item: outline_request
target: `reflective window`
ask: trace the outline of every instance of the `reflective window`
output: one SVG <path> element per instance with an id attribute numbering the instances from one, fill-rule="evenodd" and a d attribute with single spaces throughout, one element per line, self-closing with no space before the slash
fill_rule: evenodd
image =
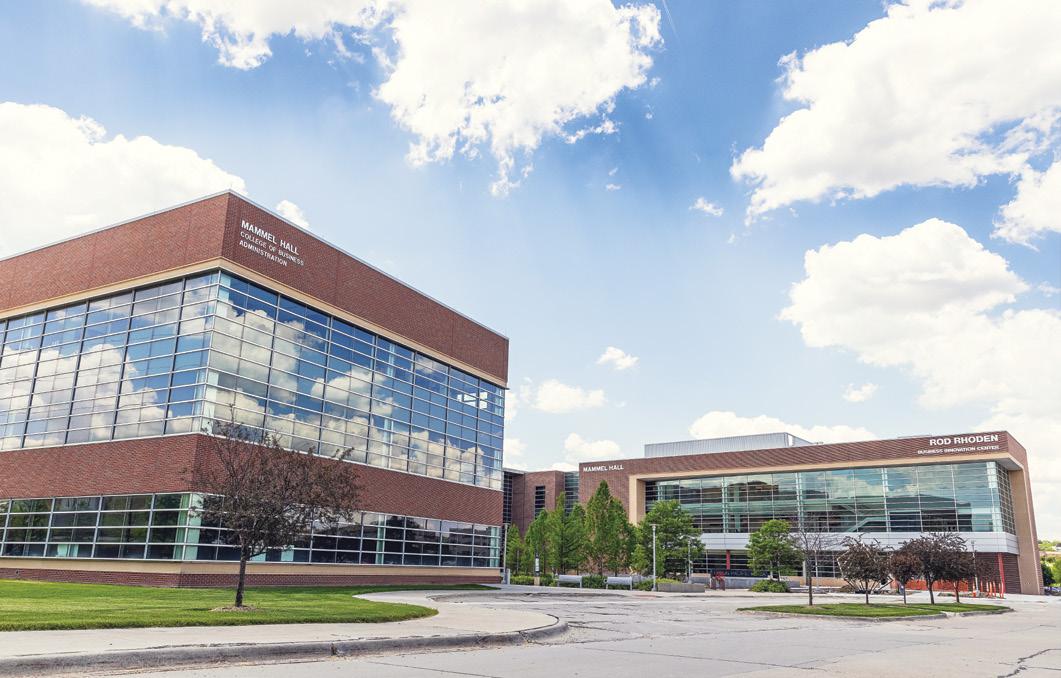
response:
<path id="1" fill-rule="evenodd" d="M 224 525 L 206 524 L 194 509 L 202 500 L 197 494 L 170 494 L 73 497 L 0 501 L 0 552 L 2 556 L 170 560 L 238 560 L 238 552 L 229 545 Z M 292 548 L 267 553 L 255 560 L 274 562 L 314 562 L 499 568 L 500 559 L 500 527 L 376 513 L 360 513 L 334 529 L 315 531 L 303 536 Z"/>
<path id="2" fill-rule="evenodd" d="M 285 448 L 501 490 L 504 393 L 503 388 L 225 272 L 214 272 L 0 322 L 0 450 L 209 431 L 218 422 L 233 421 L 276 434 Z"/>

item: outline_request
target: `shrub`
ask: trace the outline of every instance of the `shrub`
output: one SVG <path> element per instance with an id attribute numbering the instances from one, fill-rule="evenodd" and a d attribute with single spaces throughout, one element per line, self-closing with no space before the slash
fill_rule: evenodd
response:
<path id="1" fill-rule="evenodd" d="M 582 584 L 584 588 L 599 589 L 604 589 L 606 585 L 606 578 L 598 574 L 589 574 L 587 575 L 583 575 Z"/>
<path id="2" fill-rule="evenodd" d="M 749 588 L 751 592 L 762 592 L 785 593 L 791 592 L 787 582 L 773 579 L 765 579 L 757 582 Z"/>
<path id="3" fill-rule="evenodd" d="M 552 586 L 554 583 L 554 575 L 547 573 L 540 575 L 540 582 L 542 586 Z"/>
<path id="4" fill-rule="evenodd" d="M 640 582 L 634 584 L 634 589 L 641 591 L 652 591 L 652 581 L 647 579 Z"/>
<path id="5" fill-rule="evenodd" d="M 528 575 L 514 575 L 510 577 L 510 583 L 514 585 L 533 585 L 533 577 Z"/>
<path id="6" fill-rule="evenodd" d="M 663 583 L 672 584 L 683 583 L 676 579 L 663 577 L 659 577 L 657 580 L 657 583 Z"/>

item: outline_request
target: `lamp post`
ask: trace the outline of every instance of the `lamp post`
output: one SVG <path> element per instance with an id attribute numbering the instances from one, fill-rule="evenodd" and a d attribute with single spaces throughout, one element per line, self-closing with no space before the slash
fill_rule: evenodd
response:
<path id="1" fill-rule="evenodd" d="M 656 542 L 656 532 L 657 524 L 651 524 L 652 528 L 652 558 L 653 566 L 652 575 L 653 581 L 652 590 L 657 592 L 657 565 Z"/>

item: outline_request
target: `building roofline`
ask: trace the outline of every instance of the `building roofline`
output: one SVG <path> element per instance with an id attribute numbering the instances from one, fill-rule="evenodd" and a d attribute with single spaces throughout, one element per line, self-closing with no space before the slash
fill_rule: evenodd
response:
<path id="1" fill-rule="evenodd" d="M 263 211 L 359 263 L 411 290 L 451 312 L 510 342 L 508 336 L 452 307 L 427 293 L 338 246 L 308 229 L 298 225 L 273 210 L 230 188 L 126 219 L 12 254 L 0 257 L 0 264 L 10 259 L 36 252 L 124 225 L 218 197 L 224 195 L 230 195 Z"/>

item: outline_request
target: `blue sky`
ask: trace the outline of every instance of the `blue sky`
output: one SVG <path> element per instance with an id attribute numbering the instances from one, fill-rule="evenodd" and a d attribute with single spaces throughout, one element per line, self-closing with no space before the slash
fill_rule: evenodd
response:
<path id="1" fill-rule="evenodd" d="M 964 431 L 1001 425 L 1025 442 L 1043 479 L 1037 487 L 1041 536 L 1061 536 L 1057 362 L 1061 221 L 1031 188 L 1050 185 L 1057 144 L 1058 72 L 1044 72 L 1014 96 L 954 31 L 1025 48 L 999 52 L 1012 73 L 1051 48 L 1036 30 L 1024 35 L 977 2 L 953 8 L 883 7 L 877 0 L 755 3 L 683 2 L 632 4 L 658 37 L 627 49 L 648 62 L 613 90 L 588 101 L 598 112 L 561 121 L 514 157 L 534 169 L 504 196 L 489 190 L 499 173 L 489 137 L 474 143 L 478 158 L 457 153 L 415 166 L 406 155 L 424 131 L 400 116 L 379 91 L 399 71 L 409 92 L 441 73 L 405 66 L 401 58 L 427 37 L 411 28 L 395 43 L 387 25 L 351 28 L 337 12 L 321 30 L 291 33 L 290 12 L 250 17 L 222 13 L 220 38 L 178 0 L 161 0 L 142 11 L 120 0 L 5 4 L 0 25 L 0 100 L 19 105 L 0 121 L 0 160 L 31 152 L 10 139 L 49 128 L 24 106 L 37 103 L 98 122 L 107 132 L 67 154 L 59 141 L 29 180 L 10 169 L 0 176 L 0 195 L 7 192 L 0 255 L 167 204 L 150 203 L 238 177 L 253 200 L 270 207 L 285 199 L 298 205 L 313 231 L 511 338 L 509 462 L 531 469 L 613 456 L 638 456 L 644 443 L 770 427 L 764 416 L 836 440 Z M 138 154 L 112 156 L 151 166 L 125 184 L 120 166 L 68 159 L 117 137 L 142 137 L 195 154 L 167 172 Z M 507 58 L 520 78 L 565 81 L 562 71 L 520 72 L 527 50 L 556 49 L 571 63 L 592 59 L 596 44 L 571 44 L 580 34 L 570 17 L 548 17 L 534 44 L 515 34 Z M 741 155 L 782 136 L 782 120 L 799 110 L 815 123 L 735 177 Z M 270 52 L 251 63 L 223 55 L 210 39 L 231 40 L 254 33 Z M 871 236 L 811 275 L 803 268 L 806 251 Z M 1045 117 L 1038 140 L 1016 149 L 1003 143 L 1007 131 Z M 805 99 L 786 98 L 783 56 L 795 53 Z M 457 27 L 441 68 L 461 68 L 460 52 L 476 38 Z M 1026 184 L 1028 198 L 1012 209 L 1010 237 L 998 237 L 1002 211 Z M 638 360 L 625 370 L 597 361 L 609 345 Z M 960 234 L 935 223 L 885 246 L 879 239 L 932 219 L 958 226 Z M 572 143 L 561 137 L 604 121 L 615 123 L 613 134 L 590 133 Z M 57 218 L 42 225 L 26 219 L 38 200 Z M 747 216 L 757 194 L 782 206 Z M 793 302 L 789 290 L 803 280 L 814 301 Z M 719 217 L 690 208 L 700 196 L 723 211 Z M 605 80 L 614 59 L 604 58 L 587 80 Z M 845 41 L 850 54 L 837 59 L 819 47 Z M 869 398 L 852 403 L 844 390 L 865 385 Z M 864 299 L 855 294 L 861 271 L 873 279 Z M 1042 343 L 1016 346 L 1008 337 L 1030 334 Z M 982 92 L 982 106 L 959 92 L 968 85 Z M 817 190 L 801 185 L 810 176 L 831 177 Z M 1001 375 L 995 359 L 1005 362 L 1022 378 Z M 957 146 L 931 148 L 953 131 Z M 1046 3 L 1040 24 L 1058 26 Z M 605 20 L 612 7 L 586 0 Z M 875 20 L 874 40 L 855 37 Z M 928 43 L 940 43 L 947 53 L 943 64 Z M 134 197 L 96 185 L 101 177 Z"/>

